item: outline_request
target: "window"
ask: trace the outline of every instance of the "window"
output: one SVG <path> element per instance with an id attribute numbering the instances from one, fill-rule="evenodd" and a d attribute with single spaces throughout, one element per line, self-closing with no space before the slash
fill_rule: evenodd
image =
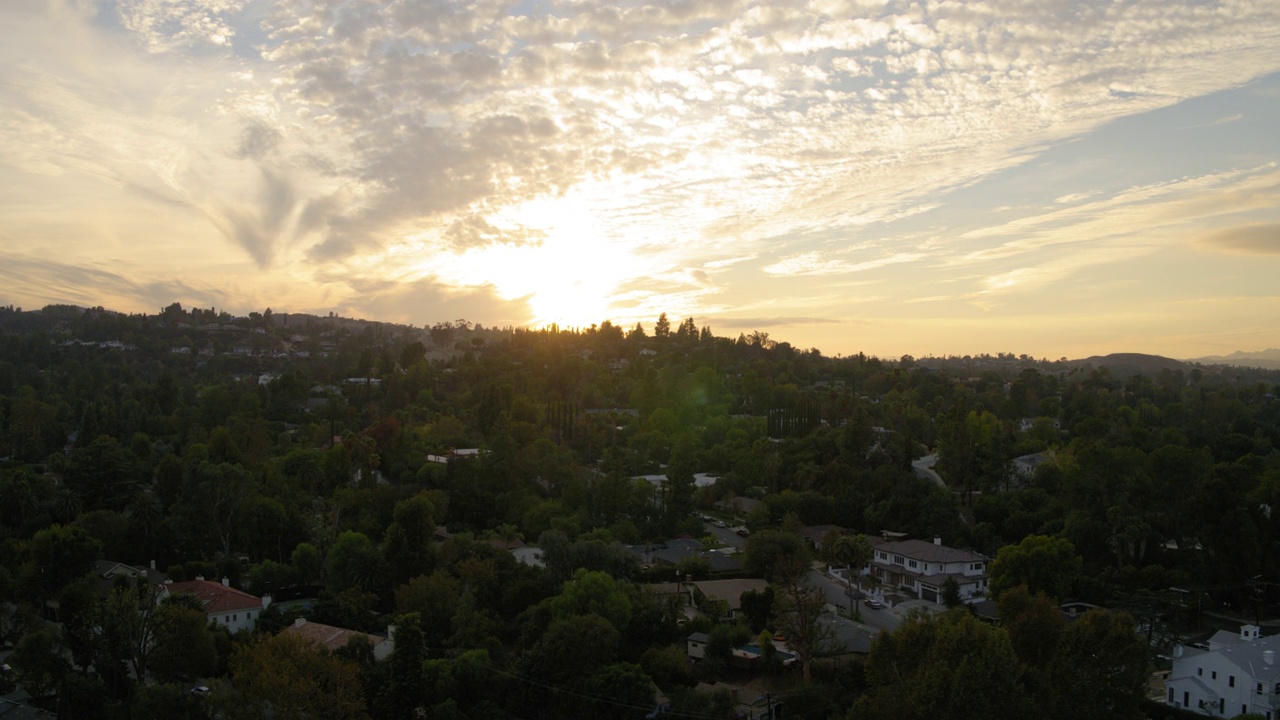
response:
<path id="1" fill-rule="evenodd" d="M 1168 704 L 1173 705 L 1174 703 L 1174 688 L 1168 688 L 1167 700 Z"/>
<path id="2" fill-rule="evenodd" d="M 1257 683 L 1256 688 L 1256 692 L 1260 694 L 1263 692 L 1263 684 L 1261 683 Z"/>
<path id="3" fill-rule="evenodd" d="M 913 560 L 909 560 L 907 564 L 909 568 L 916 568 L 919 566 L 918 565 L 917 561 Z"/>
<path id="4" fill-rule="evenodd" d="M 1233 676 L 1229 676 L 1229 687 L 1235 687 L 1235 677 Z"/>
<path id="5" fill-rule="evenodd" d="M 1184 691 L 1183 696 L 1183 700 L 1182 705 L 1184 708 L 1189 707 L 1189 693 L 1186 691 Z"/>
<path id="6" fill-rule="evenodd" d="M 905 562 L 905 558 L 900 555 L 894 555 L 893 561 L 897 564 L 902 564 Z"/>
<path id="7" fill-rule="evenodd" d="M 1202 676 L 1203 674 L 1203 668 L 1199 668 L 1198 666 L 1197 670 L 1197 674 L 1198 676 Z"/>
<path id="8" fill-rule="evenodd" d="M 1225 698 L 1220 698 L 1219 703 L 1219 714 L 1225 714 Z"/>
<path id="9" fill-rule="evenodd" d="M 1211 679 L 1212 679 L 1216 680 L 1217 676 L 1217 672 L 1216 671 L 1212 671 L 1211 674 Z"/>

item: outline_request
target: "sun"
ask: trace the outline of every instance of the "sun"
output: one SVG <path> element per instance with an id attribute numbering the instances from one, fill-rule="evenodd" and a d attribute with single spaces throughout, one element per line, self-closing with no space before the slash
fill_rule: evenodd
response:
<path id="1" fill-rule="evenodd" d="M 577 192 L 560 196 L 538 198 L 502 211 L 487 219 L 493 227 L 509 229 L 512 237 L 521 237 L 524 242 L 496 243 L 465 251 L 447 280 L 466 285 L 491 285 L 502 299 L 526 302 L 531 312 L 530 323 L 536 326 L 588 327 L 606 320 L 614 320 L 612 300 L 621 285 L 651 271 L 645 260 L 635 254 L 602 217 L 606 214 L 598 202 Z"/>

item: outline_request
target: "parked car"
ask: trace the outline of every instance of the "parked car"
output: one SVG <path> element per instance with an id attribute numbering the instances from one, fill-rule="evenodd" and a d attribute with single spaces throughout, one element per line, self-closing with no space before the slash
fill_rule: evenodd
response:
<path id="1" fill-rule="evenodd" d="M 722 520 L 715 520 L 714 523 L 715 527 L 720 528 L 727 528 L 727 523 Z"/>
<path id="2" fill-rule="evenodd" d="M 864 604 L 870 608 L 875 609 L 880 609 L 884 607 L 884 604 L 878 598 L 870 597 L 864 600 Z"/>
<path id="3" fill-rule="evenodd" d="M 735 530 L 737 535 L 744 537 L 748 537 L 750 533 L 746 527 L 740 527 Z"/>

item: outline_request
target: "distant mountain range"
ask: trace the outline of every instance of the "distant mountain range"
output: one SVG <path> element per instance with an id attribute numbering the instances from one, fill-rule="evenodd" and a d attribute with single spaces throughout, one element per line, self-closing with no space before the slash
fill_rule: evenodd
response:
<path id="1" fill-rule="evenodd" d="M 1153 374 L 1163 369 L 1176 370 L 1186 370 L 1196 365 L 1209 366 L 1230 366 L 1280 370 L 1280 349 L 1273 349 L 1251 352 L 1238 351 L 1224 356 L 1209 356 L 1180 360 L 1154 355 L 1138 353 L 1116 353 L 1070 361 L 1070 365 L 1090 365 L 1094 367 L 1108 366 L 1114 374 L 1125 375 L 1135 373 Z"/>
<path id="2" fill-rule="evenodd" d="M 1273 369 L 1280 369 L 1280 349 L 1273 348 L 1265 350 L 1251 352 L 1237 351 L 1225 356 L 1214 355 L 1190 359 L 1189 362 L 1211 365 L 1227 365 Z"/>

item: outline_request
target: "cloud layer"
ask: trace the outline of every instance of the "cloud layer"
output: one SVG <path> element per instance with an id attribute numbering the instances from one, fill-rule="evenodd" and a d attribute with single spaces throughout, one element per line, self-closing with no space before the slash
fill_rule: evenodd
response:
<path id="1" fill-rule="evenodd" d="M 99 283 L 150 308 L 150 289 L 181 277 L 173 291 L 253 307 L 326 307 L 430 323 L 441 306 L 471 296 L 480 322 L 648 322 L 661 311 L 734 327 L 750 320 L 777 326 L 817 325 L 828 351 L 856 351 L 865 334 L 832 341 L 830 323 L 866 328 L 883 315 L 938 323 L 1050 307 L 1074 296 L 1125 297 L 1111 273 L 1153 257 L 1275 255 L 1275 140 L 1220 146 L 1277 114 L 1273 74 L 1280 71 L 1280 7 L 1250 0 L 1085 4 L 1064 1 L 908 2 L 582 2 L 283 0 L 269 4 L 230 0 L 14 3 L 1 10 L 0 187 L 7 191 L 0 248 L 36 274 L 69 278 L 78 267 L 86 298 Z M 1129 121 L 1169 117 L 1188 121 L 1167 133 L 1205 147 L 1203 154 L 1174 143 L 1127 162 L 1125 141 Z M 899 333 L 881 352 L 936 351 Z M 1190 119 L 1204 97 L 1240 106 Z M 123 282 L 91 274 L 105 264 L 140 280 Z"/>

